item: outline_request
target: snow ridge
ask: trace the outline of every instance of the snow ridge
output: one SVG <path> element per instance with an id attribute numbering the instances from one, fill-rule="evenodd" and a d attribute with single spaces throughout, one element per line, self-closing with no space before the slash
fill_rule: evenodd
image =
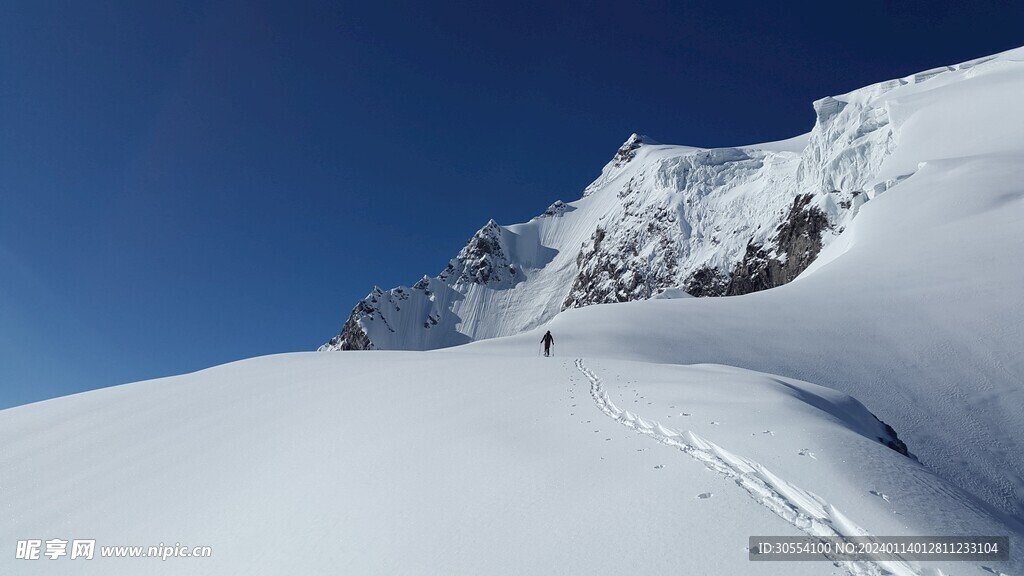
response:
<path id="1" fill-rule="evenodd" d="M 667 290 L 681 289 L 694 296 L 740 295 L 780 286 L 798 278 L 840 237 L 851 243 L 845 232 L 866 204 L 915 173 L 924 161 L 965 155 L 960 140 L 921 143 L 914 139 L 914 117 L 941 107 L 945 117 L 962 118 L 967 111 L 955 94 L 937 103 L 928 97 L 940 88 L 966 84 L 1013 61 L 1013 52 L 884 82 L 814 102 L 815 124 L 808 134 L 781 142 L 711 149 L 659 144 L 644 136 L 630 135 L 576 202 L 557 201 L 529 222 L 501 227 L 493 219 L 480 229 L 437 276 L 388 291 L 373 292 L 353 309 L 342 331 L 320 350 L 374 349 L 433 349 L 519 333 L 543 324 L 567 308 L 647 299 Z M 1002 127 L 979 126 L 977 132 L 1006 130 Z"/>

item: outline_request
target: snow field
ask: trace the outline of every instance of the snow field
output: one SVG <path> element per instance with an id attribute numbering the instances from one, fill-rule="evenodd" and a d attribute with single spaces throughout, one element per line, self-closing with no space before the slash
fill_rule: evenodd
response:
<path id="1" fill-rule="evenodd" d="M 582 373 L 571 358 L 519 358 L 453 353 L 376 352 L 359 354 L 292 354 L 258 358 L 177 377 L 104 389 L 0 412 L 0 437 L 20 440 L 5 443 L 0 478 L 7 521 L 0 528 L 0 542 L 29 538 L 95 538 L 98 545 L 154 545 L 161 542 L 212 546 L 214 557 L 170 560 L 98 558 L 90 562 L 0 559 L 3 573 L 32 574 L 260 574 L 344 572 L 366 574 L 616 574 L 628 571 L 763 574 L 877 573 L 872 566 L 840 567 L 815 562 L 780 565 L 747 561 L 746 538 L 757 534 L 800 535 L 803 517 L 842 533 L 856 524 L 873 533 L 931 533 L 952 517 L 963 530 L 1006 530 L 989 512 L 915 463 L 868 437 L 879 429 L 861 405 L 843 395 L 816 386 L 725 367 L 682 367 L 607 360 L 581 361 Z M 595 399 L 593 378 L 600 379 L 596 398 L 608 398 L 605 409 L 636 399 L 635 430 L 611 419 Z M 664 441 L 677 429 L 692 455 Z M 847 523 L 833 508 L 851 513 Z M 812 448 L 817 459 L 798 453 Z M 888 502 L 869 491 L 885 492 Z M 925 501 L 923 508 L 903 503 Z"/>

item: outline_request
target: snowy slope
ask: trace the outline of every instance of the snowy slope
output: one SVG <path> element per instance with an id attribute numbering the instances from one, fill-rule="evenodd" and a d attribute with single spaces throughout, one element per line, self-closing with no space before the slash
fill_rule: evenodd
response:
<path id="1" fill-rule="evenodd" d="M 740 295 L 785 284 L 802 272 L 822 250 L 840 238 L 864 205 L 916 171 L 920 162 L 939 158 L 997 154 L 1018 141 L 1019 126 L 985 110 L 1015 109 L 1014 94 L 1000 88 L 1006 77 L 1018 76 L 1019 50 L 885 82 L 814 102 L 815 125 L 809 134 L 782 142 L 716 149 L 661 145 L 634 133 L 576 202 L 557 202 L 529 223 L 501 227 L 491 220 L 438 276 L 387 291 L 377 288 L 352 311 L 340 334 L 321 349 L 429 349 L 522 332 L 549 320 L 564 309 L 599 303 L 644 300 L 667 288 L 681 288 L 696 296 Z"/>
<path id="2" fill-rule="evenodd" d="M 1024 51 L 1019 50 L 963 71 L 946 71 L 921 83 L 894 86 L 881 96 L 889 110 L 906 111 L 895 115 L 902 146 L 913 145 L 919 152 L 911 158 L 897 150 L 879 169 L 882 176 L 914 172 L 864 206 L 842 236 L 831 244 L 802 276 L 786 286 L 739 297 L 640 302 L 562 313 L 545 327 L 553 330 L 562 353 L 676 363 L 714 362 L 799 378 L 852 394 L 894 427 L 927 467 L 1009 514 L 1024 516 L 1024 300 L 1020 295 L 1024 271 L 1024 111 L 1019 95 L 1024 93 Z M 540 331 L 513 338 L 525 349 L 536 345 Z M 491 343 L 478 342 L 466 348 L 491 353 Z M 492 344 L 499 350 L 509 349 L 504 342 Z"/>
<path id="3" fill-rule="evenodd" d="M 294 354 L 254 359 L 183 376 L 104 389 L 0 412 L 2 507 L 0 571 L 5 574 L 617 574 L 939 574 L 1020 569 L 1022 564 L 858 564 L 749 562 L 746 548 L 748 535 L 1008 534 L 1021 546 L 1021 528 L 878 440 L 888 432 L 861 404 L 846 396 L 811 384 L 723 366 L 675 366 L 596 359 L 547 359 L 451 353 L 370 352 L 361 354 Z M 31 539 L 96 539 L 96 558 L 15 560 L 14 542 Z M 106 546 L 155 546 L 162 543 L 212 547 L 210 558 L 102 558 L 99 551 Z"/>
<path id="4" fill-rule="evenodd" d="M 791 182 L 829 217 L 820 255 L 794 283 L 741 297 L 687 299 L 598 307 L 585 315 L 569 310 L 548 322 L 565 353 L 682 364 L 712 362 L 800 378 L 852 394 L 897 428 L 913 450 L 930 469 L 1006 513 L 1024 517 L 1024 365 L 1024 301 L 1017 292 L 1024 283 L 1024 209 L 1021 202 L 1024 178 L 1024 48 L 875 85 L 815 103 L 819 118 L 797 161 L 793 142 L 735 149 L 761 155 L 784 168 L 755 170 L 762 177 Z M 665 164 L 684 164 L 712 151 L 632 143 L 610 164 L 584 197 L 560 217 L 538 219 L 510 230 L 536 230 L 542 246 L 570 246 L 582 240 L 586 257 L 591 222 L 604 216 L 617 222 L 601 245 L 622 244 L 628 210 L 616 193 L 647 174 L 638 207 L 663 201 L 652 182 L 666 182 Z M 450 318 L 462 340 L 482 338 L 481 319 L 496 334 L 511 333 L 557 313 L 579 270 L 576 253 L 561 248 L 552 261 L 510 290 L 473 286 L 474 332 Z M 757 178 L 742 175 L 746 159 L 723 163 L 732 179 L 703 189 L 699 202 L 676 217 L 682 229 L 688 226 L 689 260 L 673 274 L 713 260 L 720 253 L 708 239 L 711 222 L 729 222 L 719 239 L 776 209 L 763 189 L 746 187 Z M 542 330 L 518 336 L 519 351 L 534 348 Z M 468 350 L 509 350 L 504 342 L 477 342 Z M 825 189 L 848 191 L 849 209 Z M 382 343 L 399 347 L 408 333 L 396 333 Z M 739 253 L 745 241 L 719 244 Z M 622 270 L 606 275 L 613 281 L 628 277 Z M 502 298 L 490 308 L 484 295 Z"/>

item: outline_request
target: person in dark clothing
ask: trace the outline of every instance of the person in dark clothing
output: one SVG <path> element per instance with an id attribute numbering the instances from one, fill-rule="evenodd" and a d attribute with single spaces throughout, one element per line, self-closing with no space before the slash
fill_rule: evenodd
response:
<path id="1" fill-rule="evenodd" d="M 550 356 L 550 352 L 554 339 L 550 331 L 547 331 L 543 337 L 541 341 L 544 346 L 544 356 Z"/>

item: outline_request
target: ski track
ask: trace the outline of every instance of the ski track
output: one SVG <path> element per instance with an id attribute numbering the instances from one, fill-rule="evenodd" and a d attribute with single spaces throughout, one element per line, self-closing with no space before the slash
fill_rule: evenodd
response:
<path id="1" fill-rule="evenodd" d="M 599 409 L 618 423 L 680 450 L 741 488 L 754 500 L 809 536 L 821 536 L 838 537 L 871 535 L 822 498 L 777 476 L 755 461 L 732 453 L 691 431 L 684 432 L 667 428 L 656 421 L 651 421 L 617 407 L 603 388 L 601 379 L 586 367 L 582 358 L 577 358 L 574 365 L 590 382 L 590 392 Z M 835 566 L 844 568 L 849 574 L 856 576 L 922 576 L 920 571 L 908 562 L 835 562 Z"/>

